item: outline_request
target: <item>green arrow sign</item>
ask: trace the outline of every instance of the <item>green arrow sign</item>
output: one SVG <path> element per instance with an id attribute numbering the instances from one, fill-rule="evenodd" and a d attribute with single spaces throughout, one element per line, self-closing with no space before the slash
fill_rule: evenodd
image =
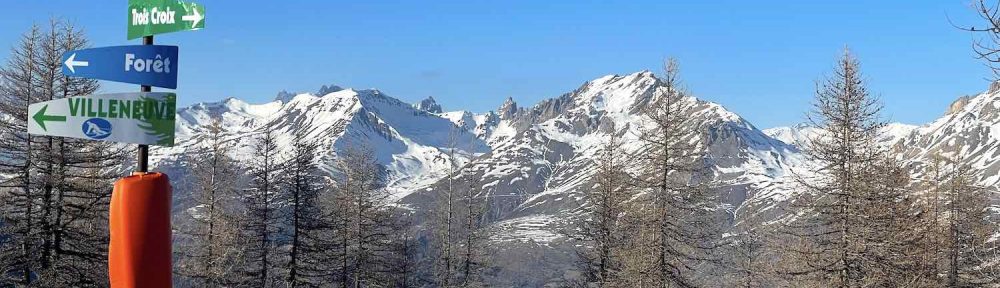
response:
<path id="1" fill-rule="evenodd" d="M 129 0 L 128 23 L 128 40 L 146 36 L 188 30 L 195 30 L 204 28 L 205 22 L 205 10 L 204 6 L 191 2 L 184 2 L 173 0 Z"/>
<path id="2" fill-rule="evenodd" d="M 175 93 L 151 92 L 94 95 L 71 97 L 31 104 L 27 109 L 31 118 L 28 122 L 28 132 L 32 134 L 151 145 L 170 146 L 174 145 L 176 102 Z"/>
<path id="3" fill-rule="evenodd" d="M 46 103 L 42 108 L 35 113 L 32 118 L 33 118 L 43 131 L 47 131 L 45 124 L 46 121 L 61 122 L 66 122 L 66 116 L 47 115 L 45 114 L 48 107 Z"/>

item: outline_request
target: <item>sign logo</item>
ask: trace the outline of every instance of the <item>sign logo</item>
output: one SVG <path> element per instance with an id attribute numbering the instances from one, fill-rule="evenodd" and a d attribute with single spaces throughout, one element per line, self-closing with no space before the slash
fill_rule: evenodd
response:
<path id="1" fill-rule="evenodd" d="M 84 121 L 81 128 L 84 134 L 88 137 L 94 139 L 102 139 L 106 138 L 111 135 L 112 131 L 112 124 L 108 121 L 104 119 L 100 118 L 91 118 L 91 119 Z"/>

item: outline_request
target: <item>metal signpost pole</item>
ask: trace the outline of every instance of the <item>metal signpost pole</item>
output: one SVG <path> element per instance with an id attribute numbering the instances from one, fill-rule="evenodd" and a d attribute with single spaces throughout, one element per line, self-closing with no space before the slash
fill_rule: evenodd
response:
<path id="1" fill-rule="evenodd" d="M 143 173 L 148 172 L 148 156 L 149 146 L 145 144 L 139 144 L 137 151 L 137 172 Z M 143 45 L 153 45 L 153 36 L 152 35 L 148 36 L 143 36 Z M 151 92 L 151 86 L 147 85 L 141 85 L 140 92 Z"/>

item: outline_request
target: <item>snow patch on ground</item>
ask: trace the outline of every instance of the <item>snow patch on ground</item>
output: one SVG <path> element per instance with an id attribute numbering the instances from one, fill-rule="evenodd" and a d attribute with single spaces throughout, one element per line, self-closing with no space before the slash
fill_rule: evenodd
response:
<path id="1" fill-rule="evenodd" d="M 499 243 L 508 242 L 524 242 L 547 243 L 560 239 L 563 236 L 551 230 L 556 222 L 556 218 L 548 215 L 535 215 L 510 219 L 494 224 L 497 233 L 492 233 L 491 241 Z"/>

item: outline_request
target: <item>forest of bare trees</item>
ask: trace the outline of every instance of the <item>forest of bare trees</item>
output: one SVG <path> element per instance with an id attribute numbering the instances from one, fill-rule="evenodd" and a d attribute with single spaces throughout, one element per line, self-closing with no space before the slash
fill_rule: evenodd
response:
<path id="1" fill-rule="evenodd" d="M 333 175 L 326 173 L 320 168 L 320 157 L 314 153 L 321 142 L 303 133 L 287 135 L 292 144 L 290 153 L 279 153 L 276 142 L 280 134 L 267 122 L 257 134 L 253 147 L 255 161 L 240 164 L 224 155 L 234 139 L 226 137 L 226 130 L 218 125 L 210 126 L 204 142 L 207 146 L 193 168 L 201 173 L 194 190 L 197 210 L 189 210 L 194 233 L 187 235 L 181 250 L 183 254 L 178 257 L 178 273 L 184 284 L 196 286 L 271 287 L 407 287 L 416 282 L 413 255 L 415 244 L 406 229 L 403 217 L 387 199 L 388 195 L 381 185 L 379 171 L 371 150 L 362 145 L 339 155 Z M 248 169 L 247 180 L 234 177 L 237 166 Z M 235 187 L 249 187 L 239 192 Z"/>
<path id="2" fill-rule="evenodd" d="M 380 176 L 371 150 L 362 147 L 342 153 L 336 162 L 336 172 L 332 176 L 320 169 L 320 157 L 314 153 L 321 142 L 302 133 L 287 135 L 292 145 L 291 153 L 278 153 L 276 143 L 279 134 L 267 122 L 254 140 L 255 162 L 240 164 L 224 155 L 234 141 L 219 124 L 210 126 L 204 142 L 206 146 L 193 168 L 200 173 L 194 189 L 197 210 L 189 210 L 193 232 L 185 236 L 178 262 L 178 273 L 184 284 L 196 286 L 271 287 L 404 287 L 409 280 L 414 284 L 413 241 L 405 231 L 402 215 L 393 209 L 379 181 Z M 248 168 L 247 179 L 238 178 L 237 167 Z M 236 187 L 249 187 L 239 192 Z"/>
<path id="3" fill-rule="evenodd" d="M 686 122 L 683 92 L 679 87 L 677 61 L 668 59 L 659 92 L 660 99 L 647 114 L 653 125 L 638 135 L 645 145 L 635 155 L 624 152 L 614 131 L 595 158 L 597 170 L 591 177 L 593 185 L 585 208 L 589 214 L 577 223 L 576 238 L 586 244 L 579 252 L 583 280 L 566 281 L 570 286 L 591 287 L 989 287 L 999 285 L 996 234 L 998 230 L 989 213 L 990 193 L 987 187 L 978 187 L 968 173 L 971 168 L 961 159 L 946 159 L 936 164 L 929 185 L 918 185 L 899 153 L 876 143 L 883 124 L 880 101 L 869 91 L 858 60 L 846 49 L 831 75 L 817 84 L 813 110 L 808 116 L 812 126 L 826 131 L 805 145 L 806 156 L 820 165 L 816 170 L 795 177 L 802 190 L 789 207 L 796 210 L 787 219 L 765 225 L 757 220 L 745 219 L 724 238 L 714 224 L 723 222 L 714 211 L 709 169 L 698 164 L 703 158 L 691 137 L 698 137 L 702 130 Z M 644 159 L 639 169 L 628 169 L 623 160 Z"/>
<path id="4" fill-rule="evenodd" d="M 119 175 L 105 168 L 122 163 L 127 155 L 124 145 L 63 138 L 31 136 L 27 134 L 27 106 L 31 103 L 94 93 L 98 88 L 97 81 L 68 78 L 61 73 L 62 52 L 89 46 L 83 32 L 67 22 L 52 20 L 48 25 L 32 27 L 12 50 L 8 62 L 0 70 L 0 114 L 4 114 L 0 129 L 0 174 L 11 175 L 0 182 L 0 208 L 0 266 L 5 276 L 0 282 L 53 287 L 70 287 L 100 285 L 106 281 L 107 246 L 108 240 L 107 211 L 110 200 L 112 183 Z"/>

